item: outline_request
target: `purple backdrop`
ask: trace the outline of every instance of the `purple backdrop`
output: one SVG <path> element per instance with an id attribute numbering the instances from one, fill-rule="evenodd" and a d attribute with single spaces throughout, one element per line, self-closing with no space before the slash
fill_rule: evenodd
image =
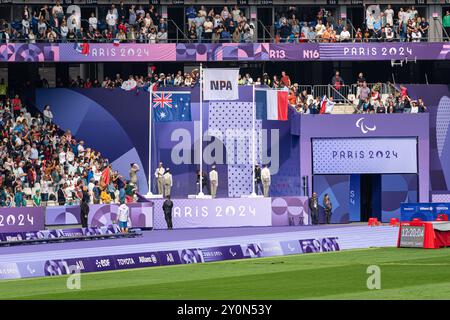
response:
<path id="1" fill-rule="evenodd" d="M 41 207 L 20 207 L 18 208 L 0 208 L 0 233 L 20 232 L 35 231 L 44 229 L 45 216 L 45 209 Z"/>
<path id="2" fill-rule="evenodd" d="M 396 43 L 323 43 L 282 44 L 262 43 L 247 44 L 239 43 L 213 44 L 121 44 L 117 46 L 111 43 L 107 44 L 88 44 L 84 45 L 64 43 L 60 44 L 21 44 L 13 43 L 0 45 L 0 62 L 22 62 L 26 61 L 43 62 L 71 62 L 142 61 L 276 61 L 297 61 L 374 60 L 410 59 L 425 60 L 444 60 L 449 59 L 450 44 L 442 43 L 411 43 L 400 42 Z"/>
<path id="3" fill-rule="evenodd" d="M 172 219 L 174 229 L 185 228 L 226 227 L 257 226 L 272 226 L 271 198 L 218 198 L 216 199 L 173 199 L 174 205 Z M 163 199 L 154 199 L 154 229 L 166 229 L 167 227 L 162 209 Z"/>

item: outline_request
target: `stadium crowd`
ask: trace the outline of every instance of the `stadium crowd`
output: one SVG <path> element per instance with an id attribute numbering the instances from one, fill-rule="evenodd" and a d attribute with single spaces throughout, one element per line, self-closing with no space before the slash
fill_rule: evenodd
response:
<path id="1" fill-rule="evenodd" d="M 0 20 L 0 42 L 76 42 L 88 41 L 93 42 L 118 42 L 163 43 L 168 42 L 168 31 L 170 18 L 163 18 L 154 5 L 125 5 L 122 1 L 118 5 L 112 4 L 105 14 L 92 12 L 87 16 L 83 16 L 71 6 L 65 8 L 59 0 L 52 5 L 45 4 L 41 6 L 24 5 L 21 18 L 13 21 Z M 367 8 L 366 21 L 352 21 L 337 17 L 335 12 L 320 7 L 316 16 L 305 21 L 299 21 L 301 7 L 291 6 L 285 11 L 279 12 L 272 26 L 266 26 L 273 31 L 272 38 L 277 42 L 327 42 L 413 41 L 411 42 L 427 41 L 430 26 L 425 17 L 419 15 L 415 7 L 402 7 L 395 11 L 390 4 L 385 7 L 374 9 Z M 182 35 L 180 40 L 192 42 L 222 42 L 245 43 L 258 41 L 255 31 L 255 21 L 251 21 L 237 5 L 224 7 L 220 10 L 203 6 L 191 6 L 185 8 L 186 26 L 171 26 L 180 29 Z M 450 13 L 447 9 L 442 19 L 445 39 L 450 35 Z"/>
<path id="2" fill-rule="evenodd" d="M 37 112 L 34 117 L 29 108 L 26 107 L 19 95 L 10 98 L 6 95 L 0 95 L 0 203 L 0 207 L 11 207 L 79 204 L 83 196 L 83 190 L 88 192 L 90 197 L 89 202 L 93 204 L 104 203 L 118 203 L 121 199 L 130 202 L 134 201 L 137 187 L 136 165 L 131 166 L 130 173 L 131 180 L 127 180 L 117 172 L 113 170 L 112 165 L 98 152 L 86 146 L 83 141 L 76 140 L 70 131 L 62 132 L 58 126 L 53 123 L 53 115 L 50 106 L 46 106 L 42 114 Z"/>
<path id="3" fill-rule="evenodd" d="M 372 12 L 368 10 L 365 23 L 356 29 L 353 24 L 349 23 L 346 19 L 336 17 L 334 12 L 321 8 L 313 21 L 304 21 L 302 22 L 297 19 L 298 13 L 298 8 L 294 6 L 289 7 L 287 11 L 281 14 L 275 23 L 276 37 L 278 42 L 323 42 L 327 43 L 332 42 L 352 42 L 409 41 L 414 42 L 427 41 L 428 37 L 429 25 L 425 17 L 421 17 L 415 7 L 400 8 L 398 12 L 394 12 L 391 5 L 387 5 L 383 11 L 376 5 L 378 12 Z M 444 25 L 450 24 L 450 14 L 448 11 L 443 19 Z"/>
<path id="4" fill-rule="evenodd" d="M 427 112 L 427 108 L 422 99 L 415 100 L 409 97 L 406 87 L 401 86 L 397 87 L 389 83 L 384 84 L 379 83 L 368 85 L 363 73 L 358 74 L 355 85 L 348 91 L 348 95 L 342 90 L 346 83 L 338 72 L 330 79 L 331 93 L 325 97 L 306 89 L 291 79 L 285 70 L 279 75 L 270 76 L 266 73 L 254 80 L 250 73 L 239 74 L 238 85 L 253 85 L 288 90 L 288 102 L 298 113 L 308 114 L 331 113 L 335 102 L 347 102 L 353 104 L 357 113 L 418 113 Z M 125 88 L 129 81 L 133 83 L 132 88 L 145 90 L 152 85 L 154 90 L 165 87 L 193 87 L 198 85 L 199 73 L 198 68 L 191 71 L 193 72 L 161 73 L 154 72 L 148 76 L 131 75 L 126 81 L 118 74 L 113 78 L 106 77 L 103 81 L 77 78 L 69 81 L 69 87 L 84 88 L 122 88 L 126 90 L 131 88 Z M 60 87 L 66 87 L 59 79 L 56 86 Z"/>

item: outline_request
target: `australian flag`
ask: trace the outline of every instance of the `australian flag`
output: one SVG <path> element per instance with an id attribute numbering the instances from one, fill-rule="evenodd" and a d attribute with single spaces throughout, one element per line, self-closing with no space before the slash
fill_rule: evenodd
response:
<path id="1" fill-rule="evenodd" d="M 185 121 L 191 121 L 191 97 L 190 92 L 165 92 L 162 91 L 158 92 L 152 92 L 152 99 L 151 103 L 153 111 L 153 118 L 155 122 Z"/>

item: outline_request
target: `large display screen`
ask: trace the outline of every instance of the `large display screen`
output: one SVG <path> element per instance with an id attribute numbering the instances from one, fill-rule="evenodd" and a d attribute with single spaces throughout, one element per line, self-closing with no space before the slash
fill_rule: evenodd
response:
<path id="1" fill-rule="evenodd" d="M 417 173 L 417 138 L 405 137 L 407 138 L 321 138 L 312 140 L 313 154 L 313 174 L 382 174 L 393 173 Z"/>

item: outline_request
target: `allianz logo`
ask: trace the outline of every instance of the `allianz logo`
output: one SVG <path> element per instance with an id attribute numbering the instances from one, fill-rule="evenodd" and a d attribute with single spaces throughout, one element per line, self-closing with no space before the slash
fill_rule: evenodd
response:
<path id="1" fill-rule="evenodd" d="M 419 207 L 419 210 L 427 210 L 432 211 L 433 209 L 433 207 Z"/>

